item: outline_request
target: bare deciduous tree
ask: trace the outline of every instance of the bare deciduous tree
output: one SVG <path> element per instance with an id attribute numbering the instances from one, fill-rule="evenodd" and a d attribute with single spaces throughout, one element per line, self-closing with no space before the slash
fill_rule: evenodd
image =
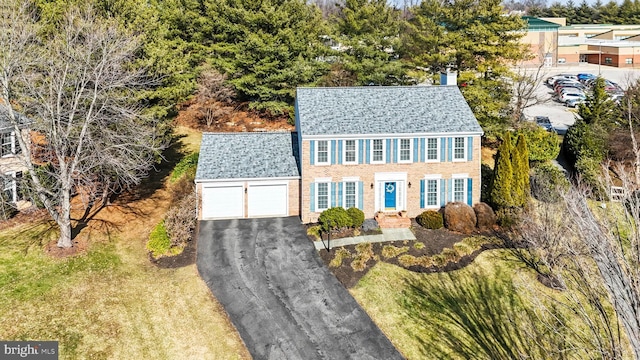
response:
<path id="1" fill-rule="evenodd" d="M 233 104 L 233 100 L 236 96 L 234 89 L 230 86 L 226 84 L 226 76 L 214 70 L 207 70 L 202 73 L 198 80 L 198 92 L 195 100 L 201 105 L 201 113 L 206 125 L 210 126 L 216 121 L 230 114 L 234 109 Z"/>
<path id="2" fill-rule="evenodd" d="M 33 119 L 32 131 L 39 136 L 42 158 L 35 157 L 28 143 L 17 137 L 24 156 L 24 164 L 29 173 L 28 184 L 31 193 L 43 204 L 60 229 L 58 247 L 72 247 L 71 199 L 73 193 L 83 191 L 90 198 L 98 197 L 100 191 L 111 191 L 114 185 L 124 187 L 139 184 L 153 164 L 163 146 L 163 142 L 157 137 L 155 120 L 143 116 L 145 110 L 136 99 L 136 90 L 149 85 L 144 73 L 133 66 L 139 39 L 127 33 L 118 24 L 96 18 L 90 8 L 86 10 L 70 9 L 53 34 L 39 30 L 37 21 L 27 2 L 20 4 L 13 0 L 0 0 L 0 48 L 4 49 L 0 56 L 1 106 L 6 108 L 9 120 L 19 134 L 18 111 Z"/>
<path id="3" fill-rule="evenodd" d="M 516 68 L 513 75 L 513 110 L 512 114 L 514 123 L 520 120 L 525 109 L 537 105 L 549 102 L 551 98 L 546 92 L 539 90 L 543 85 L 544 78 L 546 73 L 542 64 L 534 68 L 525 68 L 521 66 Z"/>

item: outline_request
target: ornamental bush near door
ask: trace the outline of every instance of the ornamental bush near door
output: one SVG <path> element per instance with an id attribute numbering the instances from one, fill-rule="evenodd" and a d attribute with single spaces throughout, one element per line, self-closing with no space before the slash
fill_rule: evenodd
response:
<path id="1" fill-rule="evenodd" d="M 352 207 L 346 210 L 352 221 L 352 222 L 351 226 L 356 229 L 358 229 L 363 225 L 365 218 L 364 212 L 358 208 Z"/>
<path id="2" fill-rule="evenodd" d="M 416 217 L 416 222 L 423 227 L 430 229 L 439 229 L 444 226 L 442 214 L 436 211 L 432 210 L 427 210 L 422 213 Z"/>
<path id="3" fill-rule="evenodd" d="M 321 213 L 318 220 L 321 226 L 323 231 L 328 232 L 334 230 L 353 226 L 353 222 L 351 217 L 348 212 L 344 208 L 340 207 L 334 207 L 326 210 Z"/>

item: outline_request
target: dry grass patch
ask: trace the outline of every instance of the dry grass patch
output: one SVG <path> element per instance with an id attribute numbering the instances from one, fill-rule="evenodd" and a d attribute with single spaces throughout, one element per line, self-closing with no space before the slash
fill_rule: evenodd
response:
<path id="1" fill-rule="evenodd" d="M 382 256 L 386 259 L 394 258 L 401 254 L 405 253 L 409 251 L 409 247 L 407 246 L 402 247 L 398 247 L 390 245 L 385 245 L 382 250 Z"/>
<path id="2" fill-rule="evenodd" d="M 363 271 L 366 267 L 368 261 L 374 258 L 374 255 L 371 243 L 361 243 L 356 246 L 356 254 L 353 258 L 351 265 L 354 271 Z"/>
<path id="3" fill-rule="evenodd" d="M 351 253 L 346 249 L 342 247 L 341 248 L 336 249 L 334 258 L 330 261 L 329 267 L 336 268 L 341 267 L 343 260 L 351 257 Z"/>

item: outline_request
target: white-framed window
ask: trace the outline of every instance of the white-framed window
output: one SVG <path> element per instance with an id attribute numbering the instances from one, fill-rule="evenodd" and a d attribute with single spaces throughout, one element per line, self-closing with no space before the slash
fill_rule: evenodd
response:
<path id="1" fill-rule="evenodd" d="M 316 154 L 316 162 L 314 162 L 318 165 L 328 165 L 330 162 L 330 142 L 327 140 L 320 140 L 316 142 L 317 147 Z"/>
<path id="2" fill-rule="evenodd" d="M 9 202 L 15 202 L 19 199 L 18 192 L 18 179 L 22 179 L 22 172 L 12 172 L 10 173 L 5 173 L 1 179 L 0 177 L 0 181 L 3 185 L 2 190 L 6 197 Z"/>
<path id="3" fill-rule="evenodd" d="M 425 207 L 440 207 L 440 179 L 425 179 L 425 192 L 424 196 L 425 202 Z"/>
<path id="4" fill-rule="evenodd" d="M 343 164 L 357 164 L 357 141 L 355 140 L 344 140 L 344 145 Z"/>
<path id="5" fill-rule="evenodd" d="M 330 200 L 329 202 L 330 196 L 329 198 L 330 190 L 330 183 L 326 182 L 316 183 L 316 211 L 320 212 L 325 210 L 329 208 Z"/>
<path id="6" fill-rule="evenodd" d="M 463 178 L 454 178 L 453 181 L 453 201 L 456 202 L 465 202 L 466 204 L 466 187 L 467 179 Z"/>
<path id="7" fill-rule="evenodd" d="M 401 163 L 408 163 L 412 162 L 412 139 L 399 139 L 398 146 L 398 161 Z"/>
<path id="8" fill-rule="evenodd" d="M 357 206 L 358 201 L 357 196 L 357 182 L 348 181 L 343 183 L 343 204 L 344 208 L 358 207 Z"/>
<path id="9" fill-rule="evenodd" d="M 456 161 L 464 161 L 466 158 L 466 139 L 463 137 L 455 137 L 453 140 L 453 160 Z"/>
<path id="10" fill-rule="evenodd" d="M 633 58 L 626 58 L 625 60 L 625 64 L 633 64 Z"/>
<path id="11" fill-rule="evenodd" d="M 434 162 L 439 161 L 439 139 L 437 138 L 427 138 L 426 141 L 426 162 Z"/>
<path id="12" fill-rule="evenodd" d="M 15 139 L 13 134 L 15 133 L 11 132 L 2 132 L 4 133 L 0 133 L 0 156 L 4 157 L 5 156 L 11 155 L 15 153 L 15 149 L 14 145 Z"/>
<path id="13" fill-rule="evenodd" d="M 384 139 L 373 139 L 371 142 L 371 163 L 384 163 L 385 161 L 385 143 Z"/>

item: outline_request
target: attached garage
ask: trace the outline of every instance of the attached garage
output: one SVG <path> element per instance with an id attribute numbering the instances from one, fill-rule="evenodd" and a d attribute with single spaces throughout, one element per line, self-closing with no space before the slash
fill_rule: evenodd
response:
<path id="1" fill-rule="evenodd" d="M 195 181 L 198 198 L 198 219 L 205 220 L 256 217 L 296 216 L 300 214 L 299 201 L 300 172 L 294 154 L 297 150 L 297 139 L 294 134 L 286 132 L 274 132 L 272 133 L 204 133 L 202 140 Z"/>
<path id="2" fill-rule="evenodd" d="M 244 187 L 242 183 L 239 184 L 229 184 L 227 185 L 221 184 L 202 186 L 202 217 L 207 219 L 226 218 L 240 218 L 244 217 Z"/>
<path id="3" fill-rule="evenodd" d="M 248 189 L 248 217 L 286 216 L 288 215 L 288 194 L 287 183 L 281 184 L 249 184 Z"/>

